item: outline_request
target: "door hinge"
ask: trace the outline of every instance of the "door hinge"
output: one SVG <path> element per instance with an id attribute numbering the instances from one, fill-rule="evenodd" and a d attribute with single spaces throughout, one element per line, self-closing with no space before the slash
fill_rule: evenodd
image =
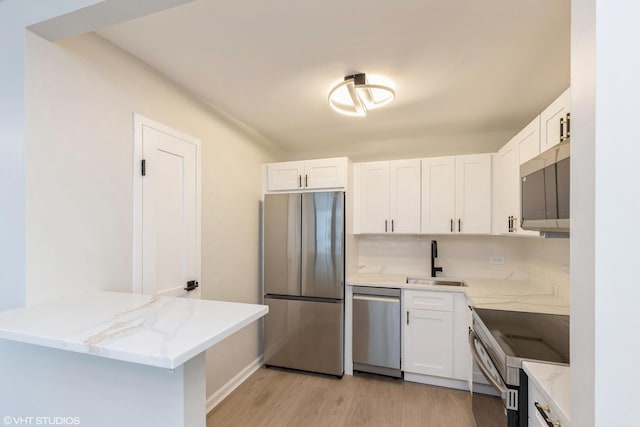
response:
<path id="1" fill-rule="evenodd" d="M 187 287 L 184 288 L 184 290 L 188 291 L 192 291 L 198 287 L 199 287 L 199 283 L 197 281 L 193 280 L 187 282 Z"/>
<path id="2" fill-rule="evenodd" d="M 143 159 L 141 161 L 141 174 L 142 176 L 146 176 L 146 161 L 147 160 Z"/>

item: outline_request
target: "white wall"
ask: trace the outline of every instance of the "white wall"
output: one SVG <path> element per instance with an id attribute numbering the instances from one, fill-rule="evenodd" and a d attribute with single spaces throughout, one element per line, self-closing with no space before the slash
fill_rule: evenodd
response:
<path id="1" fill-rule="evenodd" d="M 27 173 L 27 301 L 31 303 L 90 289 L 131 290 L 132 254 L 132 113 L 136 112 L 201 139 L 203 144 L 202 202 L 202 296 L 206 298 L 255 303 L 259 301 L 259 201 L 261 197 L 260 164 L 280 158 L 281 153 L 249 130 L 206 107 L 145 64 L 94 34 L 77 37 L 55 44 L 31 34 L 27 38 Z M 210 394 L 259 356 L 261 343 L 259 326 L 255 325 L 219 345 L 208 354 L 208 390 Z"/>
<path id="2" fill-rule="evenodd" d="M 30 0 L 5 0 L 0 3 L 0 50 L 2 54 L 2 64 L 0 71 L 0 131 L 1 139 L 0 152 L 0 310 L 22 305 L 25 301 L 25 163 L 25 111 L 24 74 L 25 26 L 98 2 L 98 0 L 62 0 L 55 2 L 46 2 Z"/>
<path id="3" fill-rule="evenodd" d="M 640 31 L 637 18 L 640 14 L 640 3 L 631 1 L 587 0 L 572 2 L 572 244 L 572 329 L 571 357 L 572 369 L 572 426 L 638 426 L 638 410 L 640 374 L 637 364 L 640 357 L 636 328 L 640 324 L 638 263 L 640 254 L 640 229 L 634 223 L 640 215 L 640 193 L 637 173 L 640 150 L 637 125 L 640 108 L 640 57 L 637 53 Z"/>

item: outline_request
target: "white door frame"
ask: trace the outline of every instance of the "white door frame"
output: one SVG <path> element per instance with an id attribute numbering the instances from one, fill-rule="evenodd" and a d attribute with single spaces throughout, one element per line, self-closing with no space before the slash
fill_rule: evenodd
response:
<path id="1" fill-rule="evenodd" d="M 137 113 L 133 113 L 133 222 L 133 256 L 132 293 L 142 293 L 142 254 L 143 232 L 142 222 L 143 180 L 141 168 L 143 157 L 143 128 L 146 126 L 193 144 L 196 149 L 196 267 L 197 281 L 201 283 L 201 161 L 202 153 L 200 140 L 189 135 L 150 119 Z"/>

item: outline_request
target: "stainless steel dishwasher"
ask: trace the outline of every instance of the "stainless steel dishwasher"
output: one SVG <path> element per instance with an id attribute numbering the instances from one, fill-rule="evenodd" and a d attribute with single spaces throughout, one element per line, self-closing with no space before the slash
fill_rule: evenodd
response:
<path id="1" fill-rule="evenodd" d="M 352 341 L 354 370 L 368 372 L 396 377 L 402 377 L 400 356 L 401 356 L 401 332 L 400 289 L 353 286 L 353 336 Z"/>

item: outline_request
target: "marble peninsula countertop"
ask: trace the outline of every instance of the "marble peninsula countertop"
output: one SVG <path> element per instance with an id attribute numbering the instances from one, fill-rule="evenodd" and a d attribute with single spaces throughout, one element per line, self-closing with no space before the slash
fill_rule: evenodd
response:
<path id="1" fill-rule="evenodd" d="M 173 369 L 232 334 L 267 314 L 269 307 L 262 305 L 102 291 L 94 291 L 63 298 L 53 301 L 0 312 L 0 339 L 4 339 L 157 367 Z"/>
<path id="2" fill-rule="evenodd" d="M 530 381 L 532 381 L 548 400 L 553 402 L 562 415 L 566 420 L 570 420 L 570 407 L 571 395 L 570 372 L 570 367 L 562 365 L 558 365 L 524 361 L 523 368 L 526 373 Z"/>
<path id="3" fill-rule="evenodd" d="M 407 284 L 407 275 L 374 273 L 360 273 L 348 277 L 346 285 L 383 287 L 409 289 L 425 289 L 465 293 L 471 305 L 478 308 L 484 308 L 554 314 L 569 315 L 569 300 L 568 295 L 564 295 L 556 284 L 537 279 L 521 280 L 462 277 L 438 277 L 438 279 L 463 281 L 467 286 L 462 287 L 458 286 Z"/>

